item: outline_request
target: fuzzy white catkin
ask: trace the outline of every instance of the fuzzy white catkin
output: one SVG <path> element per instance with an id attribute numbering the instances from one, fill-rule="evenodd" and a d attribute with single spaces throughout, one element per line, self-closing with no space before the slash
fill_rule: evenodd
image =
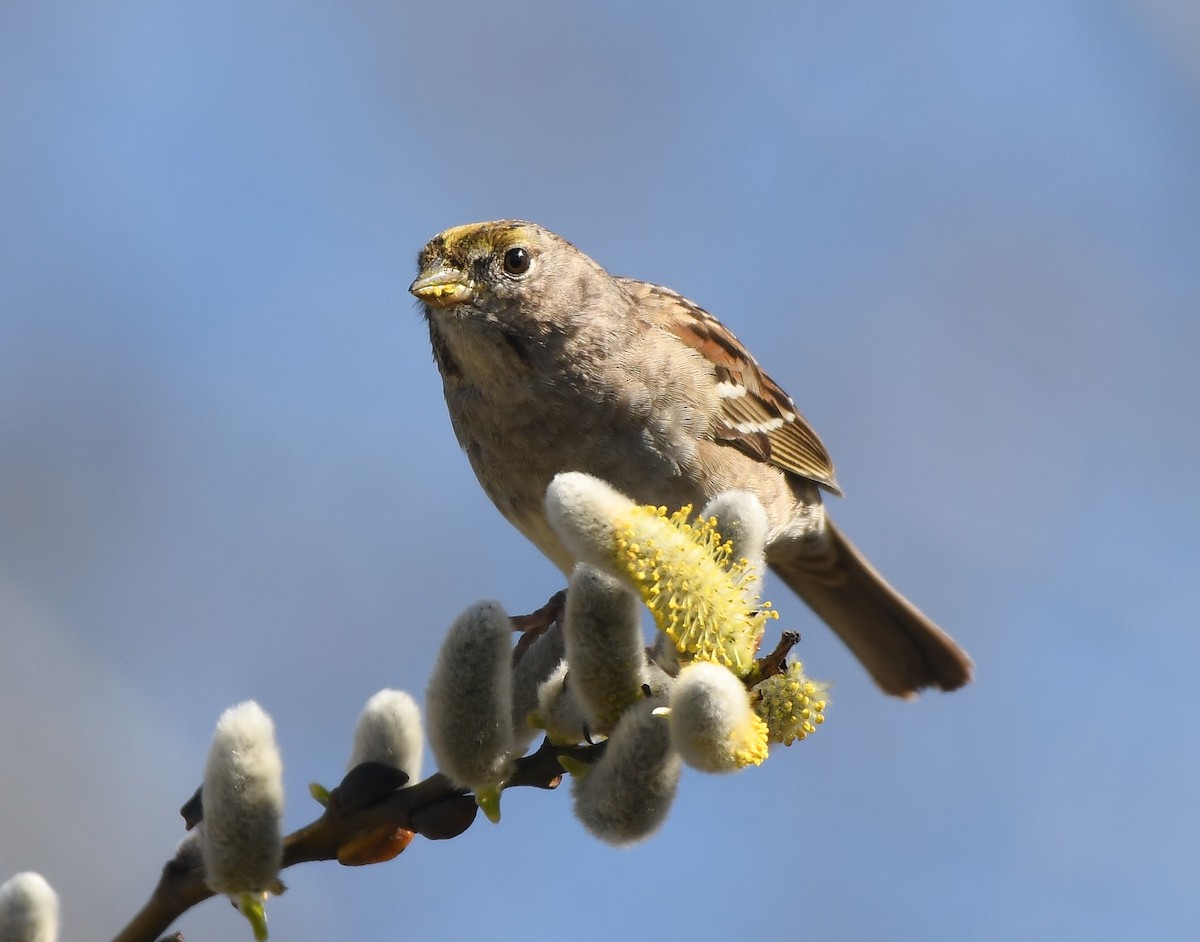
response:
<path id="1" fill-rule="evenodd" d="M 364 762 L 376 762 L 392 766 L 408 774 L 410 784 L 417 782 L 420 778 L 424 740 L 419 708 L 415 700 L 406 692 L 385 688 L 373 695 L 364 706 L 356 723 L 351 754 L 347 766 L 348 770 Z"/>
<path id="2" fill-rule="evenodd" d="M 540 732 L 529 721 L 530 714 L 537 710 L 539 689 L 562 662 L 565 650 L 562 626 L 557 621 L 544 631 L 525 651 L 514 667 L 512 677 L 512 720 L 515 751 L 524 752 Z"/>
<path id="3" fill-rule="evenodd" d="M 681 760 L 671 746 L 669 725 L 665 718 L 653 715 L 653 709 L 662 705 L 662 700 L 646 699 L 625 712 L 609 739 L 603 756 L 582 776 L 571 776 L 575 815 L 593 835 L 614 846 L 627 846 L 651 836 L 661 825 L 668 815 L 680 777 Z"/>
<path id="4" fill-rule="evenodd" d="M 709 502 L 699 515 L 704 519 L 714 517 L 718 520 L 717 528 L 722 537 L 732 543 L 731 560 L 735 562 L 743 558 L 748 561 L 749 567 L 743 585 L 748 601 L 755 603 L 761 590 L 765 567 L 765 546 L 769 531 L 769 522 L 765 509 L 755 495 L 747 491 L 730 490 L 722 493 Z"/>
<path id="5" fill-rule="evenodd" d="M 660 630 L 656 635 L 650 649 L 649 655 L 651 664 L 659 670 L 672 676 L 677 676 L 681 666 L 679 653 L 673 641 Z"/>
<path id="6" fill-rule="evenodd" d="M 207 884 L 216 893 L 236 894 L 269 892 L 277 887 L 283 852 L 282 835 L 283 798 L 282 765 L 271 718 L 252 700 L 225 710 L 218 722 L 207 759 L 202 794 L 203 816 L 202 842 Z"/>
<path id="7" fill-rule="evenodd" d="M 48 882 L 37 872 L 23 872 L 17 874 L 0 886 L 0 942 L 55 942 L 58 936 L 59 918 L 59 903 L 57 895 Z"/>
<path id="8" fill-rule="evenodd" d="M 545 502 L 548 522 L 574 557 L 596 566 L 610 574 L 621 575 L 616 566 L 614 539 L 614 521 L 636 506 L 630 499 L 599 479 L 580 472 L 564 472 L 555 476 L 547 490 Z"/>
<path id="9" fill-rule="evenodd" d="M 440 770 L 458 785 L 477 792 L 500 787 L 509 774 L 514 744 L 512 725 L 512 623 L 502 607 L 496 602 L 479 602 L 464 611 L 454 623 L 443 642 L 425 695 L 429 741 Z"/>
<path id="10" fill-rule="evenodd" d="M 676 676 L 663 668 L 653 659 L 648 659 L 646 663 L 646 685 L 649 690 L 649 696 L 659 702 L 665 702 L 669 697 L 671 691 L 676 681 Z"/>
<path id="11" fill-rule="evenodd" d="M 573 673 L 564 659 L 539 687 L 537 708 L 532 717 L 552 744 L 571 745 L 583 741 L 587 734 L 587 723 L 582 706 L 574 692 Z"/>
<path id="12" fill-rule="evenodd" d="M 747 763 L 747 745 L 760 742 L 765 750 L 765 729 L 762 737 L 755 737 L 756 724 L 762 724 L 753 713 L 745 686 L 732 672 L 720 665 L 708 662 L 694 662 L 682 670 L 671 692 L 670 703 L 670 726 L 672 743 L 687 764 L 701 771 L 716 773 L 737 771 Z"/>
<path id="13" fill-rule="evenodd" d="M 567 597 L 564 630 L 571 688 L 583 708 L 591 733 L 607 735 L 613 729 L 625 709 L 642 698 L 642 687 L 647 681 L 645 644 L 641 627 L 642 604 L 638 598 L 614 578 L 587 564 L 579 564 L 572 573 Z"/>

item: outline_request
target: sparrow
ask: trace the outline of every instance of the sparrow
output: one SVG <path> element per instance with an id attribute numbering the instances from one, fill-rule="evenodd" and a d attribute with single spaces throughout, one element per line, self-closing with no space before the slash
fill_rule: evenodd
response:
<path id="1" fill-rule="evenodd" d="M 673 508 L 700 505 L 731 488 L 750 491 L 763 503 L 770 525 L 768 565 L 844 642 L 886 693 L 907 698 L 928 686 L 952 691 L 972 679 L 972 661 L 953 639 L 887 583 L 826 515 L 821 492 L 840 495 L 831 458 L 811 426 L 731 331 L 701 307 L 669 288 L 611 274 L 567 240 L 530 221 L 502 220 L 453 227 L 434 237 L 421 251 L 411 292 L 421 303 L 454 432 L 482 487 L 501 513 L 565 574 L 576 564 L 546 521 L 543 496 L 556 473 L 574 470 L 596 476 L 640 503 Z"/>

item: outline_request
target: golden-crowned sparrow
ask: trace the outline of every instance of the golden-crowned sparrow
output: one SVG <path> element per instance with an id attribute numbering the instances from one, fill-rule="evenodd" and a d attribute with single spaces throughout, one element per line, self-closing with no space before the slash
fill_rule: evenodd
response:
<path id="1" fill-rule="evenodd" d="M 765 506 L 771 526 L 769 566 L 844 640 L 885 692 L 908 697 L 923 687 L 958 688 L 971 678 L 972 662 L 953 640 L 886 583 L 825 515 L 819 489 L 840 494 L 826 449 L 784 391 L 759 366 L 734 335 L 703 309 L 667 288 L 611 275 L 564 239 L 530 222 L 507 220 L 453 227 L 432 239 L 419 254 L 419 276 L 410 289 L 422 302 L 454 430 L 483 488 L 502 513 L 565 573 L 575 563 L 545 521 L 544 494 L 555 473 L 580 470 L 602 479 L 640 503 L 671 506 L 700 505 L 724 490 L 742 489 L 754 492 Z"/>

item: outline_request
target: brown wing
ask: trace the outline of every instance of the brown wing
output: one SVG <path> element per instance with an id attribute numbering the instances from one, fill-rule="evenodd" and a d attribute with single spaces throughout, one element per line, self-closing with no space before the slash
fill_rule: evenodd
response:
<path id="1" fill-rule="evenodd" d="M 736 337 L 711 314 L 670 289 L 629 279 L 620 279 L 649 317 L 713 363 L 722 408 L 714 423 L 714 439 L 804 478 L 810 479 L 835 494 L 840 494 L 829 454 L 805 418 L 797 411 L 791 398 L 766 374 Z"/>

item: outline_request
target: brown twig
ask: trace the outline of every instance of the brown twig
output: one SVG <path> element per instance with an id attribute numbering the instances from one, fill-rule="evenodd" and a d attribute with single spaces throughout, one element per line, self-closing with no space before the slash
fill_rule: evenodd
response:
<path id="1" fill-rule="evenodd" d="M 757 661 L 757 671 L 753 678 L 755 683 L 777 674 L 783 673 L 786 669 L 786 658 L 791 649 L 799 642 L 801 637 L 799 632 L 794 630 L 786 630 L 782 634 L 779 642 L 774 650 Z"/>
<path id="2" fill-rule="evenodd" d="M 338 851 L 362 834 L 403 829 L 436 841 L 458 836 L 474 822 L 477 810 L 474 796 L 453 784 L 438 772 L 418 784 L 386 793 L 378 800 L 346 810 L 335 788 L 321 817 L 285 838 L 283 868 L 306 862 L 338 859 Z M 214 895 L 206 883 L 202 865 L 172 859 L 163 868 L 159 881 L 146 904 L 114 938 L 114 942 L 156 942 L 185 911 Z M 594 761 L 605 745 L 556 747 L 545 742 L 537 751 L 518 760 L 507 787 L 556 788 L 564 772 L 558 758 L 566 755 L 584 761 Z"/>

